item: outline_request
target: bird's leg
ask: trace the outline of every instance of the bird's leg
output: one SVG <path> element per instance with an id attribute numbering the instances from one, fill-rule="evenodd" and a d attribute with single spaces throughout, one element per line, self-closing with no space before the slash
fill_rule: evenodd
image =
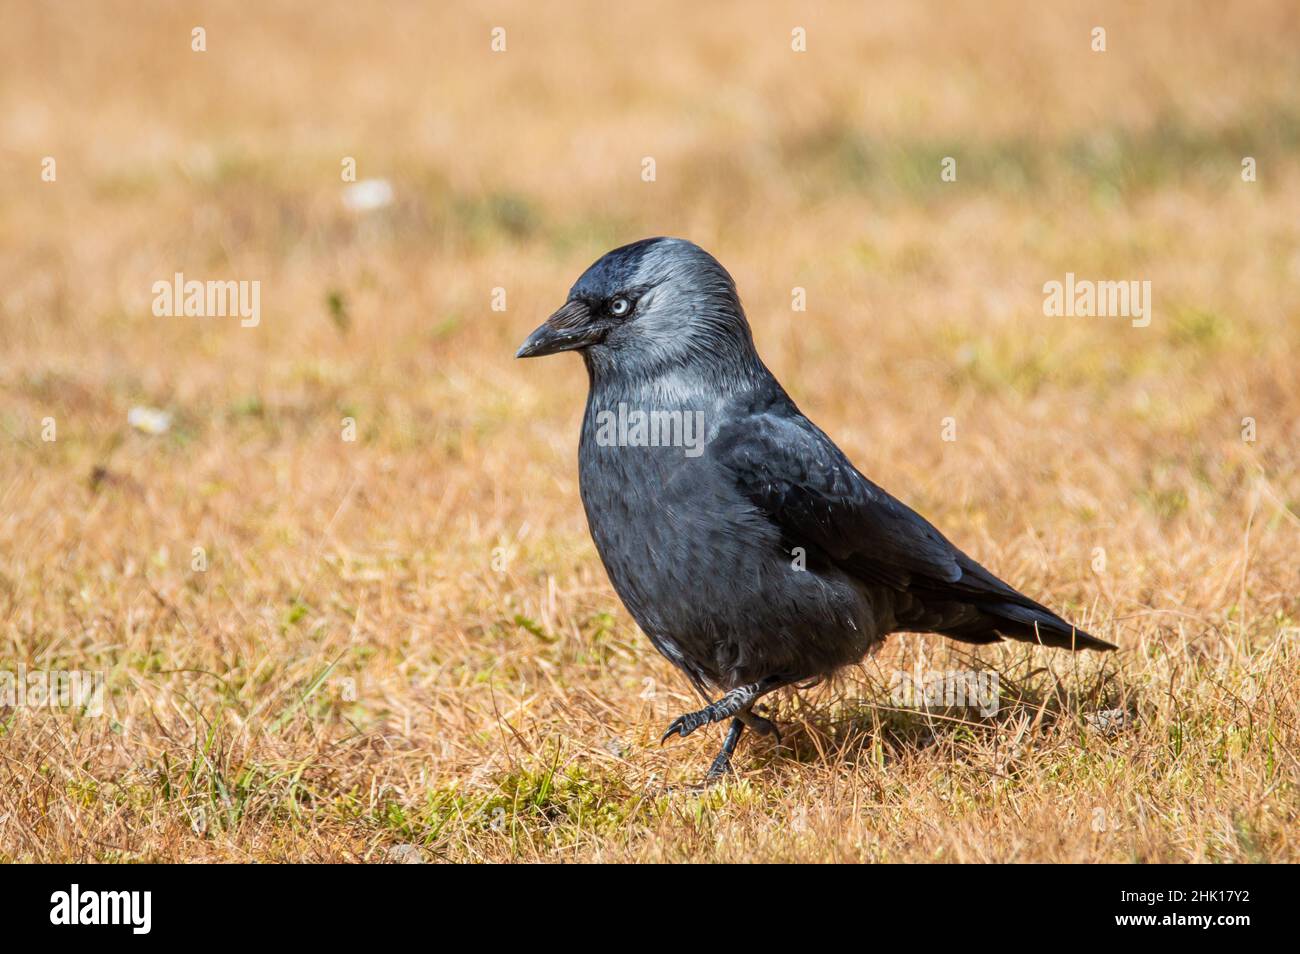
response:
<path id="1" fill-rule="evenodd" d="M 716 780 L 731 770 L 731 757 L 744 730 L 747 726 L 762 735 L 774 735 L 779 746 L 781 739 L 780 733 L 774 722 L 753 713 L 750 708 L 738 713 L 732 722 L 724 739 L 723 746 L 706 774 L 706 781 Z"/>
<path id="2" fill-rule="evenodd" d="M 675 719 L 661 738 L 661 745 L 674 734 L 685 737 L 704 725 L 722 720 L 735 714 L 749 705 L 758 696 L 758 684 L 749 684 L 729 691 L 719 701 L 707 704 L 703 709 L 687 713 Z"/>
<path id="3" fill-rule="evenodd" d="M 785 684 L 784 680 L 770 677 L 759 682 L 743 685 L 729 691 L 719 701 L 709 704 L 700 710 L 684 714 L 675 720 L 661 738 L 661 744 L 674 734 L 685 737 L 704 725 L 722 720 L 743 712 L 747 714 L 746 720 L 760 732 L 767 731 L 756 724 L 759 720 L 771 728 L 771 723 L 748 713 L 750 707 L 760 696 Z"/>
<path id="4" fill-rule="evenodd" d="M 736 717 L 732 721 L 721 749 L 706 774 L 706 781 L 719 778 L 731 770 L 730 760 L 740 737 L 745 727 L 745 723 L 741 717 Z"/>

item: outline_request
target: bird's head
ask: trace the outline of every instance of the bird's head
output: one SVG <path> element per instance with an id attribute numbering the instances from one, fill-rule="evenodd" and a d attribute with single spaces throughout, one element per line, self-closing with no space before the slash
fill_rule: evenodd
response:
<path id="1" fill-rule="evenodd" d="M 689 367 L 725 369 L 757 362 L 750 331 L 731 276 L 715 258 L 691 242 L 672 238 L 651 238 L 612 250 L 591 265 L 571 288 L 566 303 L 528 337 L 516 357 L 535 357 L 574 349 L 582 353 L 592 373 L 651 374 Z"/>

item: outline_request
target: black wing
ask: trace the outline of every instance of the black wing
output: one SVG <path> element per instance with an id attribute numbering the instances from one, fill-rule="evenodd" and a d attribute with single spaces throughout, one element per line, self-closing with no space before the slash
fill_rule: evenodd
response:
<path id="1" fill-rule="evenodd" d="M 947 634 L 979 642 L 997 638 L 996 634 L 1074 648 L 1114 648 L 1076 629 L 1052 612 L 1006 584 L 951 544 L 933 525 L 862 475 L 824 433 L 791 405 L 779 405 L 741 417 L 722 427 L 708 448 L 743 495 L 778 527 L 789 547 L 804 546 L 864 582 L 882 584 L 930 601 L 971 604 L 979 616 Z"/>

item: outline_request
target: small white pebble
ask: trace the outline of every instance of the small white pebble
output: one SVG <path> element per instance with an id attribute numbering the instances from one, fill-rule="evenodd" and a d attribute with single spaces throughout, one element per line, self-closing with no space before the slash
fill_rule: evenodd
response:
<path id="1" fill-rule="evenodd" d="M 343 191 L 343 204 L 350 210 L 360 212 L 371 211 L 386 207 L 394 201 L 394 191 L 392 186 L 386 179 L 365 179 L 347 186 Z"/>
<path id="2" fill-rule="evenodd" d="M 142 432 L 153 435 L 158 435 L 168 432 L 172 422 L 172 416 L 167 412 L 158 409 L 140 406 L 130 408 L 128 415 L 128 425 Z"/>

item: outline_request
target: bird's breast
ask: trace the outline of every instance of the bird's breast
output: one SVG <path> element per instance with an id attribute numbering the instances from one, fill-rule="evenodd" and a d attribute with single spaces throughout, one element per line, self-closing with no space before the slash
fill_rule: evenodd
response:
<path id="1" fill-rule="evenodd" d="M 685 596 L 701 593 L 700 569 L 722 559 L 742 563 L 754 560 L 766 528 L 756 525 L 745 537 L 735 533 L 736 523 L 753 519 L 707 454 L 708 412 L 700 407 L 619 401 L 589 406 L 580 446 L 580 487 L 593 539 L 617 591 L 644 629 L 652 633 L 656 627 L 682 624 L 682 610 L 676 606 Z"/>
<path id="2" fill-rule="evenodd" d="M 695 425 L 669 416 L 637 418 L 613 405 L 590 402 L 579 448 L 581 493 L 594 543 L 616 591 L 635 620 L 666 656 L 697 678 L 721 686 L 807 666 L 814 675 L 859 653 L 874 634 L 870 610 L 859 590 L 848 581 L 804 571 L 797 554 L 788 552 L 778 528 L 741 493 L 733 478 L 696 438 Z"/>

